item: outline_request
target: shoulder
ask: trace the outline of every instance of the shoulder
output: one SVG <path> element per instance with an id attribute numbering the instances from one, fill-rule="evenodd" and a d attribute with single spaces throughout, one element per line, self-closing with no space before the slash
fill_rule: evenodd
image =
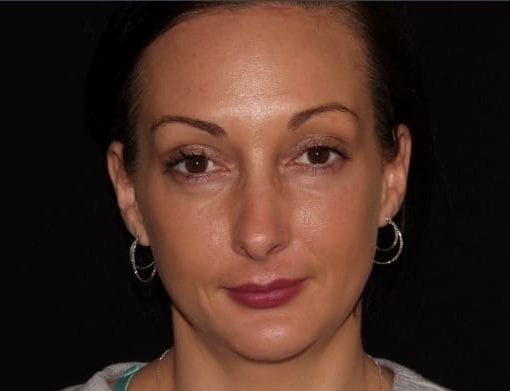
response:
<path id="1" fill-rule="evenodd" d="M 379 364 L 391 370 L 394 374 L 393 391 L 448 391 L 448 389 L 441 386 L 427 379 L 426 379 L 416 372 L 408 368 L 389 360 L 377 358 L 379 359 L 376 359 Z"/>
<path id="2" fill-rule="evenodd" d="M 113 391 L 116 383 L 122 379 L 129 379 L 131 375 L 147 364 L 140 362 L 127 362 L 125 363 L 119 363 L 108 366 L 97 372 L 85 383 L 64 388 L 60 391 Z"/>

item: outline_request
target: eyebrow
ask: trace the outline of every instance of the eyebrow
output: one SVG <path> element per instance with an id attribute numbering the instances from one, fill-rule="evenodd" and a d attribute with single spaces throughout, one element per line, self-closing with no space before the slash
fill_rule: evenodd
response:
<path id="1" fill-rule="evenodd" d="M 343 105 L 339 103 L 327 103 L 329 104 L 320 105 L 295 114 L 288 122 L 288 129 L 294 130 L 298 128 L 305 122 L 311 118 L 320 114 L 334 111 L 348 114 L 354 118 L 358 123 L 359 117 L 356 112 Z"/>
<path id="2" fill-rule="evenodd" d="M 295 130 L 301 126 L 305 122 L 311 118 L 320 114 L 328 112 L 337 112 L 346 113 L 353 117 L 357 121 L 359 121 L 359 117 L 356 112 L 339 103 L 327 103 L 329 104 L 320 105 L 294 114 L 288 123 L 288 129 Z M 150 128 L 151 132 L 164 124 L 173 123 L 182 123 L 206 132 L 214 136 L 223 136 L 227 133 L 222 127 L 212 122 L 197 119 L 191 117 L 171 115 L 167 115 L 158 119 Z"/>
<path id="3" fill-rule="evenodd" d="M 184 116 L 179 116 L 167 115 L 169 116 L 164 116 L 157 120 L 150 128 L 151 132 L 152 132 L 157 128 L 165 124 L 172 123 L 182 123 L 193 127 L 206 132 L 212 135 L 217 136 L 222 136 L 226 134 L 225 130 L 217 124 L 211 122 Z"/>

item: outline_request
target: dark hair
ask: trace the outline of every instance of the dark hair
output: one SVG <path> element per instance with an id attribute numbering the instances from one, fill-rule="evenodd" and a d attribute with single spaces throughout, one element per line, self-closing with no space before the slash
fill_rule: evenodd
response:
<path id="1" fill-rule="evenodd" d="M 381 3 L 263 1 L 259 2 L 208 2 L 132 3 L 124 4 L 114 12 L 100 42 L 90 69 L 87 97 L 87 121 L 92 137 L 104 151 L 112 140 L 123 141 L 125 148 L 125 163 L 128 170 L 136 165 L 136 144 L 134 134 L 134 126 L 136 119 L 136 87 L 137 65 L 145 48 L 159 36 L 184 19 L 216 7 L 230 8 L 245 7 L 258 3 L 279 4 L 293 4 L 309 8 L 322 7 L 339 10 L 348 16 L 353 28 L 358 32 L 365 47 L 376 118 L 376 131 L 382 153 L 389 159 L 398 152 L 395 131 L 397 124 L 406 124 L 410 129 L 413 141 L 413 148 L 406 200 L 395 220 L 401 227 L 406 226 L 406 246 L 404 252 L 405 262 L 396 263 L 382 272 L 375 268 L 364 291 L 365 305 L 377 306 L 375 298 L 386 296 L 392 280 L 391 276 L 401 273 L 403 264 L 409 265 L 409 249 L 415 247 L 426 218 L 433 184 L 434 157 L 432 151 L 432 138 L 427 117 L 426 103 L 422 89 L 418 63 L 407 35 L 399 18 L 401 10 L 395 4 Z"/>

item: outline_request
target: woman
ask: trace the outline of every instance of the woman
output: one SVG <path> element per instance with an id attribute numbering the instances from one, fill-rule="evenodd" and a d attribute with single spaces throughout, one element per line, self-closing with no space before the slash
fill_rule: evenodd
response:
<path id="1" fill-rule="evenodd" d="M 96 138 L 107 147 L 108 169 L 126 227 L 134 238 L 129 256 L 137 279 L 148 283 L 157 273 L 170 297 L 175 345 L 154 362 L 117 364 L 95 375 L 88 383 L 72 390 L 439 390 L 443 389 L 398 364 L 366 355 L 361 340 L 362 296 L 374 262 L 391 263 L 399 258 L 404 242 L 396 221 L 405 197 L 411 156 L 411 133 L 415 140 L 416 98 L 405 65 L 405 54 L 387 36 L 384 44 L 377 34 L 384 22 L 369 4 L 258 2 L 248 3 L 129 5 L 113 17 L 92 71 L 91 122 Z M 155 263 L 142 264 L 139 246 L 150 247 Z M 378 243 L 378 231 L 384 227 L 394 236 L 389 244 Z"/>

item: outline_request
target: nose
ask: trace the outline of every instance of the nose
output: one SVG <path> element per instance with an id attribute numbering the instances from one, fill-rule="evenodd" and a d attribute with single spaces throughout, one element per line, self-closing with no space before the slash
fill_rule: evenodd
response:
<path id="1" fill-rule="evenodd" d="M 259 261 L 264 261 L 287 247 L 290 239 L 288 208 L 285 207 L 285 194 L 276 186 L 258 181 L 245 186 L 236 196 L 236 212 L 232 238 L 234 251 L 252 260 Z"/>

